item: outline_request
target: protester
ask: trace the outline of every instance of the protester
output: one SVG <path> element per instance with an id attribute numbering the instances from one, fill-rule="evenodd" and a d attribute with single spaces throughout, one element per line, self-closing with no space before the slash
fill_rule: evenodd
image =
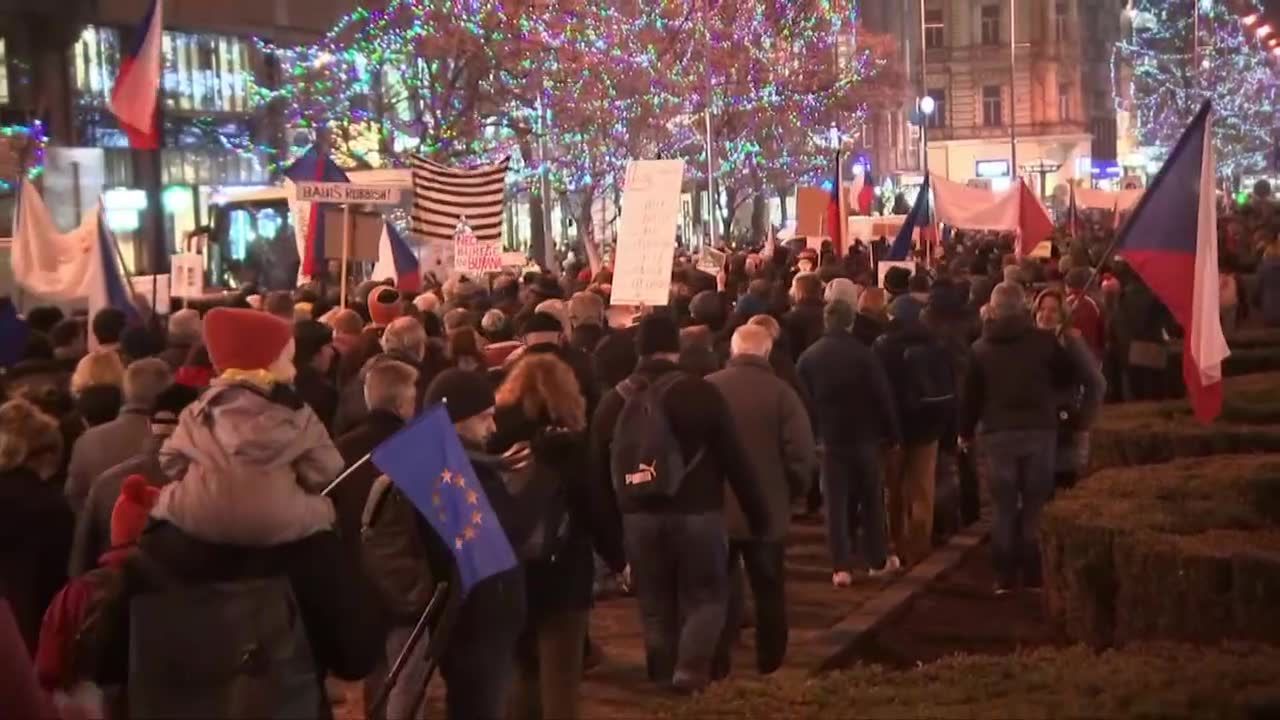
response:
<path id="1" fill-rule="evenodd" d="M 76 366 L 71 378 L 70 385 L 76 408 L 86 427 L 93 427 L 108 422 L 116 417 L 123 402 L 122 388 L 125 371 L 120 354 L 111 351 L 97 350 L 83 357 Z"/>
<path id="2" fill-rule="evenodd" d="M 31 661 L 31 654 L 24 645 L 24 639 L 11 605 L 0 587 L 0 705 L 9 716 L 16 718 L 62 718 L 47 694 L 42 691 Z"/>
<path id="3" fill-rule="evenodd" d="M 980 339 L 973 345 L 973 357 L 964 382 L 960 435 L 965 446 L 971 444 L 980 424 L 982 445 L 989 460 L 990 491 L 996 508 L 991 541 L 997 594 L 1007 594 L 1017 587 L 1019 580 L 1028 590 L 1041 587 L 1038 538 L 1040 513 L 1052 494 L 1057 433 L 1057 388 L 1070 384 L 1073 374 L 1070 356 L 1051 333 L 1034 328 L 1020 284 L 1004 282 L 994 288 Z"/>
<path id="4" fill-rule="evenodd" d="M 84 324 L 80 319 L 68 318 L 58 322 L 48 333 L 48 337 L 53 350 L 54 362 L 57 367 L 68 374 L 74 370 L 76 363 L 87 353 L 87 342 Z"/>
<path id="5" fill-rule="evenodd" d="M 294 323 L 294 300 L 291 292 L 284 290 L 277 290 L 269 293 L 264 297 L 262 304 L 262 310 L 268 314 L 272 315 L 290 324 Z"/>
<path id="6" fill-rule="evenodd" d="M 586 291 L 575 293 L 570 299 L 568 305 L 568 314 L 571 327 L 570 346 L 583 353 L 589 354 L 593 352 L 605 334 L 605 302 L 598 294 Z"/>
<path id="7" fill-rule="evenodd" d="M 482 336 L 487 343 L 496 343 L 514 340 L 514 333 L 505 315 L 500 310 L 490 309 L 481 317 L 480 330 Z"/>
<path id="8" fill-rule="evenodd" d="M 886 464 L 886 484 L 889 497 L 889 525 L 896 553 L 906 566 L 918 564 L 930 553 L 932 546 L 936 476 L 939 440 L 955 408 L 957 380 L 951 355 L 945 346 L 920 320 L 921 307 L 912 295 L 902 295 L 891 305 L 893 316 L 884 333 L 872 346 L 887 375 L 902 433 L 902 450 L 889 458 Z"/>
<path id="9" fill-rule="evenodd" d="M 535 536 L 536 544 L 517 549 L 524 562 L 528 606 L 526 626 L 517 648 L 517 671 L 511 718 L 579 718 L 580 689 L 594 576 L 593 544 L 616 573 L 626 566 L 615 505 L 599 485 L 591 481 L 588 470 L 586 404 L 572 369 L 551 353 L 533 353 L 519 360 L 496 393 L 496 433 L 490 447 L 505 452 L 522 442 L 531 444 L 534 469 L 525 482 L 556 486 L 551 506 Z"/>
<path id="10" fill-rule="evenodd" d="M 883 332 L 889 321 L 885 291 L 879 288 L 869 287 L 860 295 L 855 318 L 851 331 L 852 335 L 866 346 L 870 348 Z"/>
<path id="11" fill-rule="evenodd" d="M 1168 340 L 1181 334 L 1170 311 L 1153 293 L 1132 268 L 1122 264 L 1118 269 L 1123 286 L 1115 319 L 1116 330 L 1123 348 L 1127 348 L 1125 356 L 1125 373 L 1130 400 L 1162 400 L 1168 396 L 1167 379 L 1169 358 Z"/>
<path id="12" fill-rule="evenodd" d="M 849 525 L 856 520 L 862 532 L 862 547 L 871 578 L 898 569 L 900 559 L 887 553 L 884 507 L 884 489 L 881 456 L 885 449 L 900 446 L 902 436 L 891 389 L 883 366 L 874 353 L 850 333 L 855 320 L 852 308 L 842 301 L 834 301 L 824 309 L 825 335 L 802 355 L 796 367 L 802 384 L 813 404 L 814 423 L 824 450 L 822 460 L 822 493 L 826 500 L 827 538 L 833 567 L 832 582 L 835 587 L 849 587 L 853 581 L 853 541 L 859 528 Z M 863 292 L 864 300 L 873 290 Z"/>
<path id="13" fill-rule="evenodd" d="M 794 389 L 807 404 L 796 370 L 795 363 L 786 345 L 786 338 L 779 323 L 773 316 L 761 314 L 750 318 L 747 323 L 765 329 L 772 341 L 769 357 L 769 361 L 776 375 Z"/>
<path id="14" fill-rule="evenodd" d="M 591 357 L 567 344 L 567 338 L 554 316 L 537 311 L 524 326 L 523 339 L 525 346 L 522 356 L 542 354 L 550 354 L 558 358 L 572 369 L 589 414 L 596 409 L 600 396 L 594 375 Z"/>
<path id="15" fill-rule="evenodd" d="M 185 364 L 193 348 L 201 343 L 202 337 L 202 319 L 196 310 L 189 308 L 185 308 L 177 311 L 170 316 L 168 322 L 167 347 L 159 354 L 159 358 L 168 364 L 175 373 L 181 366 Z"/>
<path id="16" fill-rule="evenodd" d="M 439 664 L 446 686 L 446 716 L 452 720 L 503 717 L 514 678 L 514 664 L 517 642 L 525 624 L 527 602 L 523 567 L 517 567 L 482 580 L 470 590 L 458 611 Z M 513 494 L 502 479 L 503 470 L 519 470 L 528 464 L 529 448 L 523 444 L 504 455 L 502 467 L 483 454 L 490 446 L 495 430 L 495 399 L 488 379 L 483 375 L 450 368 L 439 374 L 428 387 L 427 402 L 432 405 L 443 403 L 462 443 L 471 457 L 476 476 L 513 549 L 523 547 L 544 517 L 550 487 L 527 482 L 521 494 Z M 424 537 L 436 562 L 432 570 L 451 566 L 442 540 L 431 531 L 424 529 Z"/>
<path id="17" fill-rule="evenodd" d="M 1055 451 L 1055 487 L 1062 490 L 1072 487 L 1088 467 L 1090 429 L 1106 393 L 1106 382 L 1097 359 L 1081 334 L 1068 322 L 1066 303 L 1061 295 L 1051 290 L 1044 290 L 1037 297 L 1035 303 L 1035 323 L 1038 328 L 1053 333 L 1070 354 L 1077 382 L 1066 385 L 1057 391 L 1057 445 Z"/>
<path id="18" fill-rule="evenodd" d="M 21 398 L 0 404 L 0 583 L 10 604 L 28 655 L 34 654 L 41 617 L 50 600 L 64 581 L 74 521 L 58 487 L 50 482 L 61 464 L 62 437 L 56 420 Z"/>
<path id="19" fill-rule="evenodd" d="M 170 482 L 159 464 L 159 451 L 164 442 L 172 435 L 182 411 L 196 399 L 198 393 L 190 387 L 175 383 L 170 385 L 157 396 L 150 416 L 145 440 L 139 452 L 128 459 L 108 469 L 93 480 L 81 510 L 77 514 L 75 531 L 68 571 L 70 576 L 75 577 L 93 568 L 99 556 L 110 548 L 110 532 L 111 512 L 125 479 L 132 475 L 141 475 L 153 486 L 160 487 Z"/>
<path id="20" fill-rule="evenodd" d="M 1280 327 L 1280 239 L 1273 233 L 1264 245 L 1258 269 L 1256 296 L 1256 303 L 1261 310 L 1264 323 L 1270 327 Z"/>
<path id="21" fill-rule="evenodd" d="M 814 467 L 815 447 L 808 412 L 796 391 L 774 373 L 769 361 L 773 340 L 768 330 L 754 323 L 737 328 L 731 339 L 731 357 L 726 368 L 706 378 L 721 392 L 751 465 L 756 468 L 770 516 L 770 535 L 753 536 L 734 494 L 730 493 L 725 510 L 729 539 L 729 567 L 732 574 L 741 561 L 752 589 L 755 611 L 757 669 L 763 674 L 773 673 L 781 664 L 786 653 L 788 634 L 784 557 L 791 501 L 806 495 Z M 724 634 L 719 646 L 715 675 L 728 674 L 730 653 L 740 628 L 744 604 L 741 583 L 731 582 Z"/>
<path id="22" fill-rule="evenodd" d="M 217 307 L 206 316 L 206 340 L 214 365 L 221 373 L 211 389 L 182 413 L 179 426 L 160 451 L 160 462 L 167 475 L 178 482 L 165 487 L 153 514 L 205 542 L 268 547 L 293 541 L 330 528 L 334 519 L 332 505 L 318 494 L 343 469 L 342 461 L 315 413 L 298 398 L 289 385 L 296 375 L 293 365 L 294 343 L 290 325 L 270 315 Z"/>
<path id="23" fill-rule="evenodd" d="M 470 372 L 483 372 L 487 367 L 486 358 L 480 347 L 481 340 L 478 334 L 473 328 L 463 327 L 450 334 L 447 344 L 447 356 L 451 366 Z"/>
<path id="24" fill-rule="evenodd" d="M 93 317 L 91 323 L 91 330 L 97 345 L 96 350 L 100 351 L 117 353 L 121 352 L 120 344 L 122 335 L 127 325 L 127 317 L 123 311 L 113 307 L 108 307 L 99 310 Z"/>
<path id="25" fill-rule="evenodd" d="M 791 291 L 792 309 L 780 320 L 794 360 L 797 360 L 804 351 L 823 335 L 823 303 L 821 282 L 816 274 L 802 272 L 793 278 Z"/>
<path id="26" fill-rule="evenodd" d="M 636 347 L 641 360 L 634 374 L 603 398 L 592 420 L 592 465 L 601 475 L 598 481 L 614 494 L 623 517 L 625 544 L 637 590 L 644 630 L 648 676 L 652 682 L 683 692 L 699 691 L 710 681 L 714 648 L 724 625 L 728 588 L 728 563 L 723 512 L 726 478 L 746 515 L 753 536 L 770 536 L 769 516 L 756 473 L 747 458 L 722 396 L 713 385 L 678 370 L 679 330 L 675 320 L 663 312 L 644 317 L 637 330 Z M 678 457 L 684 472 L 663 480 L 669 492 L 635 498 L 619 473 L 657 475 L 665 467 L 640 467 L 638 444 L 660 448 L 668 460 Z M 635 430 L 618 426 L 642 397 L 669 422 L 669 436 L 649 426 Z"/>
<path id="27" fill-rule="evenodd" d="M 365 376 L 370 368 L 381 362 L 394 361 L 404 362 L 416 368 L 422 368 L 427 348 L 427 337 L 422 325 L 412 318 L 398 318 L 388 325 L 381 338 L 382 352 L 371 357 L 357 375 L 344 386 L 333 425 L 334 433 L 340 435 L 354 428 L 366 414 L 363 386 Z M 429 381 L 420 370 L 418 384 L 421 395 Z"/>
<path id="28" fill-rule="evenodd" d="M 1068 294 L 1066 299 L 1071 326 L 1079 332 L 1082 340 L 1094 355 L 1100 364 L 1103 360 L 1106 348 L 1106 321 L 1099 305 L 1086 291 L 1092 277 L 1091 271 L 1086 268 L 1078 268 L 1070 271 L 1067 275 L 1065 281 Z"/>
<path id="29" fill-rule="evenodd" d="M 70 507 L 74 513 L 79 514 L 94 480 L 104 472 L 141 451 L 149 434 L 149 419 L 157 397 L 173 383 L 173 375 L 167 364 L 157 358 L 147 358 L 131 363 L 124 376 L 123 387 L 124 404 L 115 419 L 89 429 L 76 440 L 72 450 L 64 492 Z"/>
<path id="30" fill-rule="evenodd" d="M 294 363 L 296 375 L 293 384 L 298 397 L 309 406 L 326 427 L 332 424 L 337 411 L 338 393 L 334 380 L 338 355 L 332 344 L 332 332 L 327 326 L 315 320 L 302 320 L 293 325 L 295 348 Z"/>

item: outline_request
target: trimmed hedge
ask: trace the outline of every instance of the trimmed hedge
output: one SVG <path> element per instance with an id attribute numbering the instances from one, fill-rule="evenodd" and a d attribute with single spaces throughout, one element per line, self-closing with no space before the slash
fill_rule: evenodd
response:
<path id="1" fill-rule="evenodd" d="M 1223 413 L 1215 423 L 1206 427 L 1195 420 L 1185 399 L 1153 403 L 1125 403 L 1105 406 L 1091 433 L 1091 468 L 1096 470 L 1110 467 L 1159 463 L 1177 458 L 1239 453 L 1280 452 L 1280 373 L 1239 376 L 1226 379 Z"/>
<path id="2" fill-rule="evenodd" d="M 1208 642 L 1235 638 L 1280 644 L 1280 455 L 1252 455 L 1179 460 L 1165 465 L 1110 469 L 1092 477 L 1073 490 L 1057 497 L 1046 510 L 1040 527 L 1046 603 L 1049 614 L 1072 639 L 1099 647 L 1151 639 Z"/>
<path id="3" fill-rule="evenodd" d="M 1260 717 L 1280 705 L 1280 648 L 1231 644 L 1209 648 L 1169 644 L 1154 644 L 1096 653 L 1084 647 L 1045 649 L 1005 656 L 956 656 L 915 669 L 896 671 L 877 666 L 860 666 L 810 679 L 777 676 L 763 681 L 744 679 L 718 684 L 690 703 L 672 707 L 662 715 L 679 719 L 724 718 L 812 718 L 819 720 L 838 718 L 1135 718 L 1195 719 Z"/>

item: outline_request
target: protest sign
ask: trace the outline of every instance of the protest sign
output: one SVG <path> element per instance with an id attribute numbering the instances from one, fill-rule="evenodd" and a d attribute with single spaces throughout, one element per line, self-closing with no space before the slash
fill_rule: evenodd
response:
<path id="1" fill-rule="evenodd" d="M 723 269 L 726 257 L 725 253 L 711 248 L 707 248 L 702 251 L 697 263 L 697 269 L 714 275 L 719 273 Z"/>
<path id="2" fill-rule="evenodd" d="M 454 240 L 454 268 L 457 272 L 467 274 L 482 274 L 501 271 L 503 266 L 500 242 L 496 241 L 479 241 L 474 234 L 468 230 L 459 234 Z"/>
<path id="3" fill-rule="evenodd" d="M 204 294 L 204 259 L 202 255 L 195 253 L 183 253 L 171 256 L 170 288 L 172 297 L 187 298 L 199 297 Z"/>
<path id="4" fill-rule="evenodd" d="M 802 187 L 797 190 L 796 201 L 796 215 L 797 219 L 795 231 L 796 236 L 828 236 L 832 233 L 824 231 L 830 199 L 830 192 L 819 187 Z"/>
<path id="5" fill-rule="evenodd" d="M 400 199 L 400 192 L 398 188 L 378 185 L 361 185 L 343 182 L 296 182 L 294 186 L 296 199 L 303 202 L 393 205 L 398 204 Z"/>
<path id="6" fill-rule="evenodd" d="M 517 250 L 512 252 L 501 252 L 501 266 L 509 268 L 524 268 L 528 261 L 526 254 Z"/>
<path id="7" fill-rule="evenodd" d="M 663 306 L 668 305 L 684 160 L 632 160 L 628 165 L 622 199 L 622 212 L 615 253 L 616 265 L 612 288 L 611 303 L 621 305 Z"/>

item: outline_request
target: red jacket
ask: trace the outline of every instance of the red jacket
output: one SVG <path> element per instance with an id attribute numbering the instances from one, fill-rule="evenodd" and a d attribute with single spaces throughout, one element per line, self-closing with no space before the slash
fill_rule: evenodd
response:
<path id="1" fill-rule="evenodd" d="M 1085 342 L 1100 362 L 1103 357 L 1105 346 L 1105 326 L 1102 311 L 1094 300 L 1084 293 L 1074 292 L 1069 295 L 1068 303 L 1071 308 L 1071 326 L 1079 330 Z"/>

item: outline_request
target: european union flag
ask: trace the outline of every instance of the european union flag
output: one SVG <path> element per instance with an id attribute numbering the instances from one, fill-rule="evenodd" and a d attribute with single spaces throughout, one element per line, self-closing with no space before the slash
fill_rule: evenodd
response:
<path id="1" fill-rule="evenodd" d="M 458 568 L 462 595 L 466 595 L 475 584 L 489 577 L 516 567 L 517 560 L 504 531 L 497 519 L 443 405 L 438 405 L 424 413 L 372 451 L 372 461 L 413 504 L 442 539 L 453 555 Z"/>

